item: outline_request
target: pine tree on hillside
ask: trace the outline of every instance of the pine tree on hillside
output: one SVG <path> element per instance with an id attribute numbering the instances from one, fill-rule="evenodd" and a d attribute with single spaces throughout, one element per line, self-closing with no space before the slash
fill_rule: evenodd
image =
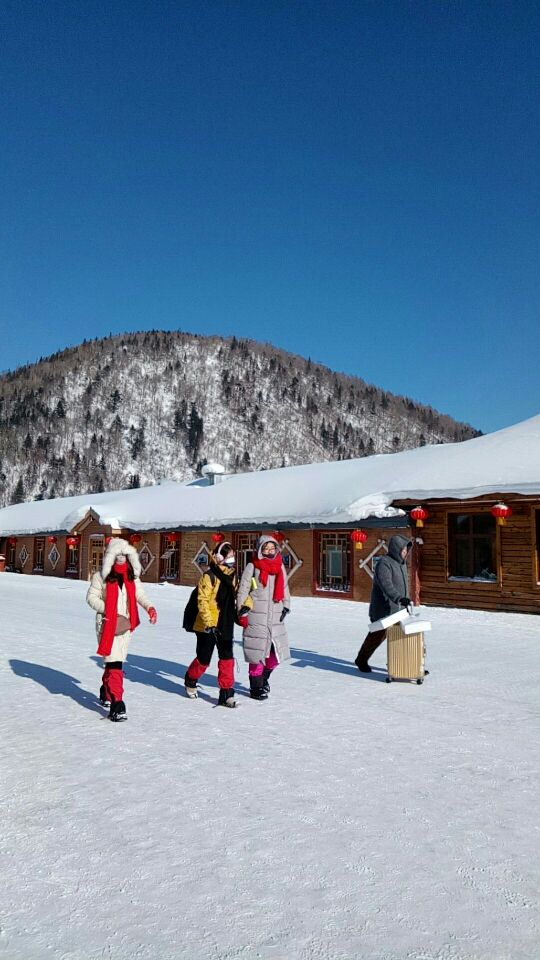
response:
<path id="1" fill-rule="evenodd" d="M 25 499 L 25 491 L 22 477 L 20 475 L 18 481 L 13 491 L 10 503 L 13 505 L 23 503 Z"/>

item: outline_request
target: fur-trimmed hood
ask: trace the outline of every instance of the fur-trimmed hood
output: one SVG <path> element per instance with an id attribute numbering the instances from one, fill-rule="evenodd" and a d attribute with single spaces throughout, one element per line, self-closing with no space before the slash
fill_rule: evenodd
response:
<path id="1" fill-rule="evenodd" d="M 135 578 L 140 578 L 142 569 L 138 553 L 135 547 L 125 540 L 117 537 L 111 539 L 105 551 L 101 573 L 104 581 L 110 573 L 118 555 L 125 555 L 130 561 Z"/>
<path id="2" fill-rule="evenodd" d="M 281 547 L 278 541 L 272 536 L 263 534 L 258 538 L 256 548 L 256 555 L 258 559 L 262 559 L 263 555 L 262 553 L 262 549 L 264 545 L 270 542 L 274 543 L 276 547 L 276 553 L 279 555 L 281 552 Z"/>

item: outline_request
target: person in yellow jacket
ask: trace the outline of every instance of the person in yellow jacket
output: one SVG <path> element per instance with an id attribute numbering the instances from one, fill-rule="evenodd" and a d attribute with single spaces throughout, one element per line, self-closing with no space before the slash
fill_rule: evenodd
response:
<path id="1" fill-rule="evenodd" d="M 214 552 L 210 559 L 209 568 L 200 578 L 197 590 L 197 599 L 198 611 L 193 628 L 197 638 L 196 656 L 188 668 L 184 680 L 187 696 L 193 699 L 197 697 L 197 682 L 209 666 L 216 645 L 218 650 L 218 685 L 220 690 L 218 704 L 227 707 L 236 707 L 237 703 L 234 696 L 234 672 L 233 639 L 236 609 L 237 578 L 235 573 L 236 559 L 232 544 L 224 541 Z"/>

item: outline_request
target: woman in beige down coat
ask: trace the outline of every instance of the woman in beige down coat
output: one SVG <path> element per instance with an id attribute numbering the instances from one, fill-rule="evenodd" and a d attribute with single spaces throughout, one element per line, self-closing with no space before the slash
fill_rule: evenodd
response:
<path id="1" fill-rule="evenodd" d="M 289 643 L 284 620 L 290 609 L 290 596 L 287 577 L 278 543 L 272 536 L 261 536 L 258 542 L 253 561 L 247 564 L 242 576 L 237 596 L 238 619 L 244 630 L 243 634 L 244 656 L 249 665 L 250 694 L 253 699 L 266 700 L 270 691 L 269 678 L 273 670 L 281 661 L 290 657 Z"/>
<path id="2" fill-rule="evenodd" d="M 104 670 L 100 692 L 100 700 L 104 706 L 110 703 L 109 719 L 116 721 L 127 719 L 123 693 L 123 663 L 126 659 L 132 632 L 139 625 L 138 604 L 147 611 L 152 625 L 157 622 L 157 613 L 146 596 L 140 581 L 141 566 L 137 550 L 122 538 L 112 538 L 106 550 L 101 571 L 94 574 L 91 580 L 86 599 L 90 607 L 96 611 L 96 630 L 99 642 L 98 651 L 104 658 Z"/>

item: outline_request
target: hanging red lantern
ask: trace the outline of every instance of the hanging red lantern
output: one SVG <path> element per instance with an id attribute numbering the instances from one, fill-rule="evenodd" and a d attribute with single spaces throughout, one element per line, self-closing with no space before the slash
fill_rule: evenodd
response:
<path id="1" fill-rule="evenodd" d="M 132 533 L 129 538 L 129 540 L 130 544 L 135 545 L 139 544 L 141 542 L 142 538 L 141 534 L 139 533 Z"/>
<path id="2" fill-rule="evenodd" d="M 496 518 L 497 525 L 501 526 L 505 524 L 507 518 L 512 515 L 512 508 L 502 502 L 499 502 L 492 507 L 490 513 L 491 511 L 492 516 Z"/>
<path id="3" fill-rule="evenodd" d="M 414 508 L 410 511 L 410 515 L 411 519 L 415 522 L 417 528 L 420 528 L 424 526 L 424 521 L 429 518 L 429 514 L 426 509 L 419 505 Z"/>
<path id="4" fill-rule="evenodd" d="M 360 529 L 356 529 L 351 532 L 351 540 L 354 544 L 356 550 L 361 550 L 364 544 L 368 539 L 368 534 L 364 530 Z"/>
<path id="5" fill-rule="evenodd" d="M 73 548 L 77 547 L 79 544 L 80 538 L 75 536 L 70 536 L 66 538 L 66 542 L 68 546 L 68 547 Z"/>
<path id="6" fill-rule="evenodd" d="M 16 546 L 17 542 L 17 538 L 15 537 L 9 537 L 7 543 L 11 546 Z"/>
<path id="7" fill-rule="evenodd" d="M 223 533 L 214 533 L 211 535 L 211 539 L 215 544 L 219 544 L 223 542 L 225 538 Z"/>
<path id="8" fill-rule="evenodd" d="M 173 532 L 166 534 L 167 539 L 171 542 L 176 543 L 179 539 L 179 534 L 176 532 Z"/>
<path id="9" fill-rule="evenodd" d="M 51 535 L 47 537 L 47 542 L 52 545 L 57 543 L 57 537 L 52 535 Z"/>
<path id="10" fill-rule="evenodd" d="M 286 538 L 285 539 L 285 534 L 284 534 L 280 531 L 274 531 L 271 535 L 272 538 L 278 543 L 283 543 Z"/>

